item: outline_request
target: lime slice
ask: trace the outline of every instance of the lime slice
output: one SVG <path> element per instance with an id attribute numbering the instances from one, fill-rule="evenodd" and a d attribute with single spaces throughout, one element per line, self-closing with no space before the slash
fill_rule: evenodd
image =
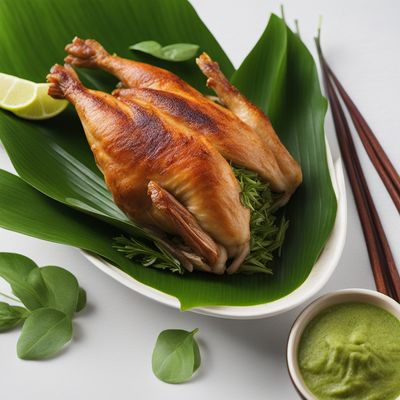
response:
<path id="1" fill-rule="evenodd" d="M 8 74 L 0 73 L 0 108 L 11 111 L 18 116 L 23 118 L 36 120 L 47 119 L 59 114 L 67 107 L 68 103 L 66 100 L 58 100 L 54 99 L 47 94 L 49 86 L 47 83 L 36 83 L 13 76 Z"/>
<path id="2" fill-rule="evenodd" d="M 36 96 L 37 88 L 35 83 L 10 75 L 0 73 L 0 107 L 10 111 L 15 111 L 25 107 L 31 103 L 32 103 Z"/>
<path id="3" fill-rule="evenodd" d="M 25 106 L 14 112 L 17 116 L 28 119 L 37 120 L 47 119 L 55 116 L 62 112 L 68 105 L 68 101 L 64 100 L 53 99 L 48 93 L 49 83 L 36 83 L 37 91 L 36 96 L 33 101 L 29 104 Z"/>

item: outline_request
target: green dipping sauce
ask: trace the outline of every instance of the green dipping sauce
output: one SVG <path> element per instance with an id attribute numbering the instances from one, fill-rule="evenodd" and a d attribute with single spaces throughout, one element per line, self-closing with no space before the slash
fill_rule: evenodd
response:
<path id="1" fill-rule="evenodd" d="M 365 303 L 347 302 L 327 308 L 313 319 L 306 328 L 301 338 L 298 353 L 298 361 L 301 373 L 306 384 L 312 393 L 320 400 L 335 400 L 339 399 L 354 400 L 393 400 L 400 396 L 400 321 L 390 313 L 378 307 Z"/>

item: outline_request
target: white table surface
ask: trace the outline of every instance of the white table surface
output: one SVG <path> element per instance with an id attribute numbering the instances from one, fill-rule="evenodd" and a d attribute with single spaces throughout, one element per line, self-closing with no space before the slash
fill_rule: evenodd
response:
<path id="1" fill-rule="evenodd" d="M 72 271 L 87 290 L 89 302 L 87 309 L 76 318 L 74 340 L 61 356 L 46 361 L 28 362 L 17 359 L 15 347 L 19 332 L 15 331 L 0 335 L 0 358 L 1 398 L 7 400 L 42 400 L 135 399 L 192 400 L 217 399 L 288 400 L 297 398 L 286 371 L 285 362 L 285 345 L 290 326 L 304 305 L 288 313 L 268 319 L 252 321 L 221 320 L 171 309 L 138 295 L 109 278 L 86 261 L 75 249 L 38 240 L 0 229 L 0 251 L 19 252 L 31 257 L 40 265 L 61 265 Z M 279 4 L 284 3 L 287 22 L 298 17 L 302 36 L 315 55 L 312 38 L 315 34 L 319 15 L 323 15 L 323 46 L 327 59 L 365 116 L 398 170 L 400 170 L 400 118 L 399 114 L 400 68 L 399 40 L 400 36 L 400 2 L 393 0 L 314 0 L 292 1 L 258 0 L 239 1 L 227 0 L 192 0 L 193 5 L 237 67 L 258 39 L 266 24 L 270 12 L 279 13 Z M 200 372 L 191 382 L 181 385 L 168 385 L 157 380 L 151 372 L 151 353 L 159 331 L 169 328 L 195 329 L 200 328 L 199 338 L 203 360 Z M 374 288 L 365 244 L 351 193 L 348 193 L 348 237 L 342 258 L 333 276 L 321 293 L 348 287 Z M 361 151 L 360 157 L 396 260 L 400 266 L 400 218 L 381 182 L 365 154 Z M 327 132 L 336 158 L 338 154 L 331 119 L 328 113 Z M 3 147 L 0 147 L 0 167 L 12 170 Z M 1 282 L 0 290 L 6 290 L 7 286 Z"/>

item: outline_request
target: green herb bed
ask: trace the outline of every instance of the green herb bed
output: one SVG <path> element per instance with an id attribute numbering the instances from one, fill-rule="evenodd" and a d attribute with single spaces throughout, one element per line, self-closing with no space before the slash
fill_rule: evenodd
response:
<path id="1" fill-rule="evenodd" d="M 133 55 L 129 50 L 130 44 L 151 39 L 163 43 L 193 42 L 220 63 L 221 68 L 237 87 L 268 114 L 281 139 L 301 165 L 304 181 L 284 210 L 286 218 L 290 223 L 279 259 L 275 257 L 272 264 L 273 274 L 236 275 L 219 277 L 202 273 L 181 275 L 137 265 L 113 248 L 113 239 L 124 232 L 140 241 L 148 235 L 140 228 L 132 224 L 114 204 L 96 167 L 79 121 L 72 106 L 56 118 L 43 122 L 32 122 L 21 120 L 7 112 L 0 112 L 0 137 L 20 177 L 0 170 L 0 226 L 32 236 L 89 250 L 105 258 L 139 281 L 178 298 L 183 309 L 199 306 L 227 305 L 244 306 L 269 302 L 289 294 L 306 279 L 330 235 L 336 215 L 336 200 L 328 171 L 323 126 L 326 102 L 321 93 L 315 64 L 310 54 L 298 36 L 291 32 L 279 17 L 272 15 L 265 32 L 236 72 L 221 48 L 187 1 L 183 0 L 57 0 L 3 0 L 0 4 L 0 45 L 4 56 L 0 58 L 0 71 L 39 82 L 44 81 L 51 65 L 63 62 L 64 47 L 75 35 L 85 38 L 95 38 L 110 51 L 129 58 L 135 58 L 170 69 L 206 94 L 205 79 L 191 60 L 180 63 L 170 63 L 139 53 Z M 90 87 L 110 91 L 117 83 L 115 79 L 100 71 L 78 70 L 83 82 Z"/>

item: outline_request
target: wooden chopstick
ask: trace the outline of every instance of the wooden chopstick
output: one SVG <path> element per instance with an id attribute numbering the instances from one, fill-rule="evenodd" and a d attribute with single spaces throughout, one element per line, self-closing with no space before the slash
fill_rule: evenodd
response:
<path id="1" fill-rule="evenodd" d="M 354 195 L 357 208 L 361 220 L 365 238 L 367 243 L 367 247 L 376 285 L 378 291 L 388 295 L 390 294 L 390 288 L 388 283 L 381 268 L 380 262 L 379 249 L 375 237 L 374 229 L 370 219 L 369 209 L 365 208 L 364 201 L 365 194 L 361 186 L 356 182 L 361 182 L 359 172 L 353 163 L 353 158 L 350 152 L 350 145 L 346 134 L 338 134 L 338 141 Z M 327 91 L 332 110 L 332 114 L 335 115 L 334 119 L 335 127 L 337 132 L 344 132 L 350 130 L 342 112 L 335 101 L 335 94 L 328 80 L 326 84 Z"/>
<path id="2" fill-rule="evenodd" d="M 400 300 L 400 277 L 391 252 L 388 242 L 373 201 L 356 151 L 349 126 L 337 95 L 329 75 L 328 67 L 324 58 L 322 52 L 318 39 L 316 40 L 322 69 L 324 82 L 331 107 L 339 144 L 343 157 L 346 168 L 353 191 L 356 204 L 362 225 L 375 282 L 377 290 L 393 298 L 399 302 Z"/>
<path id="3" fill-rule="evenodd" d="M 343 87 L 330 67 L 325 61 L 328 74 L 333 80 L 340 95 L 349 112 L 356 130 L 358 133 L 365 149 L 388 191 L 399 213 L 400 211 L 400 177 L 390 160 L 381 146 L 375 135 L 348 94 Z"/>

